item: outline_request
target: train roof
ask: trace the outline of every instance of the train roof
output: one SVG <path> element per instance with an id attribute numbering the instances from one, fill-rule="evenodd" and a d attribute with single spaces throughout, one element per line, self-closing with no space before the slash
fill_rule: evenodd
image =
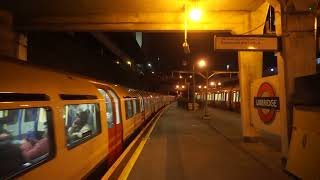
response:
<path id="1" fill-rule="evenodd" d="M 11 93 L 34 94 L 46 94 L 52 97 L 58 94 L 77 95 L 97 95 L 96 92 L 95 87 L 85 79 L 76 76 L 68 75 L 60 73 L 50 70 L 32 65 L 26 62 L 20 61 L 10 58 L 4 57 L 0 57 L 0 69 L 1 67 L 0 76 L 0 93 Z"/>

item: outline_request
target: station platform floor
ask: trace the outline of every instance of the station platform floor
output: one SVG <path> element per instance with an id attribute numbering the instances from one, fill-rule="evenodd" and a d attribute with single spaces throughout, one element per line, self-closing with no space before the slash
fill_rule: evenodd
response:
<path id="1" fill-rule="evenodd" d="M 261 180 L 280 179 L 278 180 L 292 179 L 282 170 L 280 149 L 276 146 L 277 138 L 265 136 L 271 141 L 263 140 L 257 143 L 243 143 L 241 135 L 241 122 L 239 113 L 231 112 L 217 109 L 209 108 L 210 120 L 205 120 L 201 118 L 203 111 L 191 112 L 184 109 L 180 108 L 175 104 L 171 104 L 159 119 L 131 170 L 128 177 L 129 180 L 135 180 L 150 179 L 154 180 L 173 179 L 214 179 L 218 180 L 239 179 L 253 180 L 257 179 Z"/>

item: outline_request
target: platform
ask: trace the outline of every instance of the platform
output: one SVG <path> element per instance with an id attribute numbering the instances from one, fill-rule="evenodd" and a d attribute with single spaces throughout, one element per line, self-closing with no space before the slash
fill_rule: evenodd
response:
<path id="1" fill-rule="evenodd" d="M 287 174 L 282 171 L 281 167 L 280 152 L 275 149 L 270 148 L 263 143 L 242 143 L 241 138 L 240 114 L 222 110 L 212 109 L 209 110 L 211 120 L 201 120 L 202 113 L 201 110 L 195 113 L 179 108 L 173 103 L 163 114 L 157 123 L 141 152 L 130 171 L 128 179 L 132 180 L 151 179 L 246 179 L 267 179 L 290 179 Z"/>

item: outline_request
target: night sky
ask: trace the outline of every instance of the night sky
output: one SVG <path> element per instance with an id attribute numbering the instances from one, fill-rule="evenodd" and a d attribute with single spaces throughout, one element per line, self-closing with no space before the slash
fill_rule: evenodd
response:
<path id="1" fill-rule="evenodd" d="M 237 52 L 219 53 L 213 51 L 213 39 L 215 34 L 210 32 L 192 33 L 188 33 L 188 42 L 190 46 L 191 53 L 187 55 L 183 52 L 182 44 L 184 41 L 184 36 L 183 32 L 158 33 L 143 33 L 143 43 L 141 49 L 136 40 L 134 32 L 109 32 L 104 33 L 117 47 L 127 54 L 134 63 L 131 69 L 126 63 L 127 59 L 121 59 L 93 37 L 90 33 L 67 33 L 35 32 L 33 33 L 28 33 L 28 58 L 31 63 L 43 65 L 61 71 L 74 73 L 83 75 L 100 80 L 120 84 L 134 88 L 152 91 L 167 91 L 172 88 L 177 81 L 178 75 L 172 76 L 171 72 L 180 70 L 191 71 L 194 63 L 201 58 L 208 60 L 210 70 L 227 70 L 227 65 L 230 65 L 230 70 L 237 71 L 238 67 Z M 275 56 L 272 54 L 265 54 L 264 69 L 276 66 Z M 116 64 L 116 60 L 121 60 L 121 65 Z M 146 65 L 149 63 L 153 64 L 151 68 Z M 204 81 L 199 76 L 198 81 Z"/>

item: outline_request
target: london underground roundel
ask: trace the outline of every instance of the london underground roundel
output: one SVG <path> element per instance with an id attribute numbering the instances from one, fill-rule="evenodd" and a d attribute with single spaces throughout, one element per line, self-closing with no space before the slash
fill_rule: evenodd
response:
<path id="1" fill-rule="evenodd" d="M 256 97 L 254 97 L 254 106 L 257 110 L 260 118 L 265 124 L 271 124 L 273 121 L 275 117 L 277 112 L 280 108 L 279 97 L 276 97 L 276 94 L 273 88 L 269 83 L 265 82 L 263 83 L 262 83 L 259 89 Z"/>

